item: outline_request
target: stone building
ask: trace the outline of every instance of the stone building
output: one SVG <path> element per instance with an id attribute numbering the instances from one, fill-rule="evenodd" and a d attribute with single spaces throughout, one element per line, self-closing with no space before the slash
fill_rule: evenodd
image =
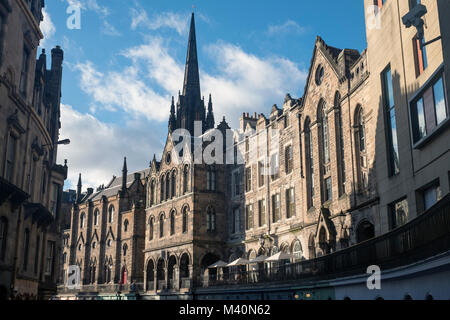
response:
<path id="1" fill-rule="evenodd" d="M 449 131 L 450 113 L 448 105 L 449 78 L 449 22 L 450 4 L 443 0 L 402 1 L 394 0 L 365 0 L 366 23 L 368 48 L 362 52 L 333 47 L 317 36 L 308 75 L 302 98 L 293 98 L 288 93 L 282 106 L 274 105 L 265 115 L 244 113 L 240 119 L 240 128 L 217 139 L 209 139 L 215 128 L 212 99 L 210 95 L 207 109 L 200 92 L 194 16 L 192 16 L 183 93 L 172 101 L 166 145 L 159 160 L 155 156 L 141 180 L 135 195 L 143 203 L 134 219 L 144 224 L 135 227 L 134 237 L 142 239 L 135 254 L 142 258 L 134 267 L 143 273 L 133 275 L 133 281 L 142 282 L 139 292 L 150 300 L 165 297 L 189 298 L 195 290 L 196 297 L 210 294 L 215 289 L 197 290 L 217 275 L 217 270 L 207 267 L 221 259 L 228 263 L 240 258 L 251 259 L 283 252 L 291 254 L 291 262 L 315 261 L 368 244 L 412 223 L 423 213 L 448 202 L 450 175 Z M 92 219 L 87 212 L 89 205 L 82 202 L 73 209 L 71 252 L 72 261 L 83 261 L 84 278 L 94 256 L 102 264 L 106 257 L 92 255 L 80 243 L 92 242 Z M 423 10 L 422 4 L 426 6 L 424 38 L 419 37 L 415 27 L 406 28 L 401 18 L 417 9 Z M 197 160 L 195 145 L 201 139 L 200 150 L 206 150 L 214 142 L 221 140 L 225 154 L 211 163 Z M 119 230 L 126 227 L 123 223 L 117 227 L 116 256 L 112 255 L 116 284 L 123 282 L 121 256 L 123 245 Z M 192 136 L 183 142 L 191 147 L 181 153 L 177 147 L 180 143 L 179 129 L 186 129 Z M 83 221 L 87 221 L 87 234 L 82 236 L 75 228 Z M 230 129 L 224 119 L 216 128 L 219 132 L 228 133 Z M 86 199 L 96 198 L 100 206 L 100 198 L 91 191 Z M 339 291 L 348 292 L 337 287 L 330 289 L 337 297 Z M 123 187 L 115 190 L 120 203 L 121 190 L 129 189 Z M 194 131 L 196 121 L 201 121 L 201 130 Z M 78 214 L 84 209 L 87 214 L 82 221 Z M 239 287 L 227 287 L 238 294 Z M 233 155 L 233 162 L 219 160 L 228 160 L 228 154 Z M 104 204 L 98 211 L 107 212 Z M 263 265 L 252 265 L 254 271 Z M 215 297 L 223 298 L 224 290 Z M 107 239 L 99 235 L 97 242 Z M 411 281 L 421 281 L 419 275 Z"/>
<path id="2" fill-rule="evenodd" d="M 60 209 L 63 184 L 67 174 L 67 165 L 56 164 L 58 145 L 67 141 L 59 141 L 61 84 L 62 76 L 63 51 L 58 46 L 51 51 L 51 65 L 47 67 L 47 56 L 44 49 L 36 61 L 38 45 L 43 36 L 39 27 L 42 17 L 43 0 L 1 0 L 0 5 L 0 188 L 0 285 L 1 299 L 8 297 L 27 298 L 44 297 L 55 293 L 59 267 Z"/>

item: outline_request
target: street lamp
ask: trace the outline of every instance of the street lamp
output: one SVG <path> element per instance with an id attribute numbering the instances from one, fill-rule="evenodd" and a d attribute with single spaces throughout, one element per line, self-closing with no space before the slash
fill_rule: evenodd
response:
<path id="1" fill-rule="evenodd" d="M 424 20 L 421 18 L 428 13 L 426 6 L 422 4 L 417 4 L 404 16 L 402 17 L 402 21 L 406 28 L 413 26 L 417 29 L 417 37 L 420 43 L 421 47 L 424 47 L 443 38 L 439 36 L 423 44 L 424 32 Z"/>
<path id="2" fill-rule="evenodd" d="M 61 140 L 56 143 L 56 145 L 69 145 L 71 143 L 70 139 L 63 139 L 65 140 Z M 53 144 L 46 144 L 44 145 L 41 146 L 44 147 L 52 145 Z"/>

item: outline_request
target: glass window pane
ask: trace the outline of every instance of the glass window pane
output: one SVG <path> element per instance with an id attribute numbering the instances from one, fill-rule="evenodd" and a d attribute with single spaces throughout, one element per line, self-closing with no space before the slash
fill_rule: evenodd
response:
<path id="1" fill-rule="evenodd" d="M 413 108 L 413 109 L 414 141 L 416 142 L 426 136 L 425 114 L 424 111 L 423 99 L 421 98 L 422 99 L 418 100 Z"/>
<path id="2" fill-rule="evenodd" d="M 437 81 L 433 87 L 435 102 L 436 115 L 437 125 L 438 125 L 444 121 L 447 117 L 447 113 L 445 101 L 444 91 L 442 78 Z"/>
<path id="3" fill-rule="evenodd" d="M 392 82 L 391 72 L 390 67 L 385 73 L 385 79 L 386 91 L 388 103 L 387 107 L 391 109 L 394 105 L 394 96 Z"/>
<path id="4" fill-rule="evenodd" d="M 395 174 L 399 172 L 399 160 L 398 141 L 396 124 L 396 120 L 395 109 L 390 110 L 390 120 L 392 139 L 392 160 L 391 158 L 392 164 L 392 169 Z"/>

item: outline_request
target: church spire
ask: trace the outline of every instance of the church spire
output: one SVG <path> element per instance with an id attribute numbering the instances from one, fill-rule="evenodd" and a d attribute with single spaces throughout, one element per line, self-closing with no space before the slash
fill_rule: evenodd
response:
<path id="1" fill-rule="evenodd" d="M 127 188 L 127 179 L 128 173 L 126 157 L 125 156 L 122 172 L 122 191 L 123 193 L 126 192 Z"/>
<path id="2" fill-rule="evenodd" d="M 81 200 L 82 183 L 81 177 L 81 173 L 80 172 L 77 186 L 77 192 L 76 201 L 78 204 Z"/>
<path id="3" fill-rule="evenodd" d="M 206 128 L 209 129 L 213 129 L 215 125 L 214 115 L 213 111 L 213 107 L 211 93 L 209 96 L 208 109 L 208 111 L 206 119 Z"/>
<path id="4" fill-rule="evenodd" d="M 183 91 L 183 96 L 187 97 L 190 101 L 200 100 L 200 87 L 199 72 L 197 50 L 196 38 L 194 13 L 192 13 L 188 46 L 185 74 L 184 84 Z"/>
<path id="5" fill-rule="evenodd" d="M 170 113 L 169 122 L 169 131 L 171 132 L 176 129 L 176 123 L 175 106 L 174 98 L 172 95 L 172 100 Z"/>

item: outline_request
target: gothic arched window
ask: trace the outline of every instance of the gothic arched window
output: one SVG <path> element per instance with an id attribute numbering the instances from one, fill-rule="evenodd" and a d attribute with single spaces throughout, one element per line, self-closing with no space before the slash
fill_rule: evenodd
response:
<path id="1" fill-rule="evenodd" d="M 170 195 L 170 188 L 171 182 L 170 184 L 171 179 L 170 177 L 170 173 L 171 172 L 167 173 L 166 180 L 165 195 L 165 199 L 168 200 L 171 198 Z"/>
<path id="2" fill-rule="evenodd" d="M 83 212 L 80 217 L 80 229 L 84 228 L 85 224 L 85 213 Z"/>
<path id="3" fill-rule="evenodd" d="M 310 129 L 310 119 L 306 118 L 304 126 L 305 153 L 306 163 L 306 172 L 307 194 L 307 205 L 308 209 L 313 206 L 314 188 L 314 167 L 313 150 L 312 137 Z"/>
<path id="4" fill-rule="evenodd" d="M 338 186 L 339 196 L 342 196 L 345 192 L 345 183 L 346 181 L 345 162 L 344 141 L 343 132 L 342 109 L 340 103 L 341 97 L 339 92 L 336 92 L 335 97 L 334 103 L 335 107 L 335 115 L 336 149 L 337 158 L 338 176 Z"/>
<path id="5" fill-rule="evenodd" d="M 129 222 L 130 221 L 126 220 L 124 222 L 124 232 L 127 232 L 128 230 Z"/>
<path id="6" fill-rule="evenodd" d="M 363 190 L 367 189 L 368 185 L 368 166 L 367 161 L 366 138 L 366 133 L 365 124 L 364 111 L 362 107 L 358 106 L 355 113 L 355 137 L 356 157 L 358 165 L 358 179 L 359 189 Z"/>
<path id="7" fill-rule="evenodd" d="M 173 173 L 172 171 L 171 182 L 171 198 L 174 198 L 176 195 L 176 175 L 175 170 Z"/>
<path id="8" fill-rule="evenodd" d="M 182 216 L 182 231 L 183 233 L 187 233 L 188 229 L 188 208 L 186 205 L 183 209 Z"/>
<path id="9" fill-rule="evenodd" d="M 109 207 L 108 218 L 109 223 L 112 223 L 114 220 L 114 216 L 115 210 L 114 206 L 110 205 L 112 206 Z"/>
<path id="10" fill-rule="evenodd" d="M 165 178 L 166 177 L 162 176 L 160 182 L 160 200 L 162 203 L 165 199 Z"/>
<path id="11" fill-rule="evenodd" d="M 153 240 L 154 230 L 154 222 L 153 218 L 151 218 L 149 224 L 149 239 L 150 241 Z"/>
<path id="12" fill-rule="evenodd" d="M 159 220 L 160 236 L 161 239 L 164 235 L 164 214 L 161 214 Z"/>
<path id="13" fill-rule="evenodd" d="M 185 165 L 183 171 L 183 193 L 184 193 L 188 192 L 188 188 L 189 170 L 189 166 L 187 165 Z"/>
<path id="14" fill-rule="evenodd" d="M 99 220 L 99 218 L 100 214 L 98 209 L 96 209 L 94 213 L 94 226 L 98 226 Z"/>
<path id="15" fill-rule="evenodd" d="M 173 235 L 175 234 L 175 211 L 172 211 L 170 215 L 170 234 Z"/>
<path id="16" fill-rule="evenodd" d="M 216 230 L 216 215 L 215 211 L 213 207 L 208 207 L 207 212 L 207 231 L 212 232 Z"/>
<path id="17" fill-rule="evenodd" d="M 216 170 L 214 166 L 208 166 L 207 173 L 207 190 L 210 191 L 216 191 Z"/>
<path id="18" fill-rule="evenodd" d="M 319 119 L 321 126 L 320 139 L 321 143 L 320 143 L 322 154 L 322 160 L 324 164 L 328 164 L 330 162 L 329 133 L 329 123 L 326 103 L 322 100 L 319 104 Z"/>
<path id="19" fill-rule="evenodd" d="M 153 180 L 151 181 L 150 192 L 150 206 L 153 206 L 155 203 L 155 181 Z"/>

